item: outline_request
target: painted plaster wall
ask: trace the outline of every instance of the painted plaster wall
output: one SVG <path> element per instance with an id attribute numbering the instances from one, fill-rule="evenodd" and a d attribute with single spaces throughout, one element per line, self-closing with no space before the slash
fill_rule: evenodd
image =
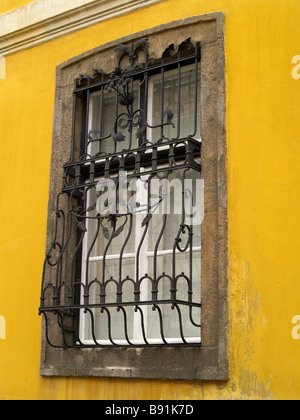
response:
<path id="1" fill-rule="evenodd" d="M 0 315 L 5 318 L 6 334 L 0 341 L 0 399 L 265 399 L 298 399 L 300 395 L 300 342 L 292 337 L 292 318 L 300 312 L 300 226 L 299 219 L 300 197 L 300 117 L 300 81 L 292 78 L 292 58 L 300 53 L 300 6 L 298 0 L 210 0 L 164 0 L 156 5 L 88 28 L 28 50 L 6 57 L 6 79 L 0 81 L 0 206 L 1 224 L 0 247 Z M 45 245 L 56 66 L 67 59 L 99 45 L 138 31 L 175 20 L 220 10 L 226 14 L 225 29 L 227 100 L 228 181 L 229 185 L 229 340 L 230 380 L 225 383 L 200 383 L 196 382 L 93 379 L 42 378 L 39 374 L 41 336 L 41 320 L 37 313 Z M 0 13 L 7 11 L 9 7 L 1 1 Z M 13 7 L 27 3 L 20 0 Z"/>
<path id="2" fill-rule="evenodd" d="M 0 0 L 0 14 L 6 13 L 7 12 L 18 8 L 28 4 L 32 2 L 29 0 Z"/>

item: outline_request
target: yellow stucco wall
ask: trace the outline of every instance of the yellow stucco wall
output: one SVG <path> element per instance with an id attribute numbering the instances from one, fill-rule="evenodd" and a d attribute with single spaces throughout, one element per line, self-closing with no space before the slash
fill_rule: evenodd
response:
<path id="1" fill-rule="evenodd" d="M 0 80 L 0 206 L 1 224 L 0 247 L 0 314 L 6 320 L 6 340 L 0 338 L 0 399 L 231 399 L 300 399 L 300 342 L 292 338 L 292 318 L 300 312 L 300 81 L 292 78 L 292 57 L 300 54 L 300 0 L 164 0 L 159 4 L 69 35 L 31 49 L 6 57 L 6 80 Z M 70 57 L 125 35 L 174 20 L 216 11 L 225 11 L 227 104 L 228 179 L 229 189 L 229 327 L 230 381 L 226 383 L 212 383 L 103 379 L 42 378 L 39 373 L 41 330 L 41 319 L 37 314 L 45 245 L 56 66 Z M 0 13 L 7 10 L 2 0 L 0 4 Z M 14 0 L 14 6 L 28 3 Z"/>
<path id="2" fill-rule="evenodd" d="M 0 0 L 0 14 L 6 13 L 6 12 L 17 9 L 18 8 L 26 5 L 32 2 L 31 0 Z"/>

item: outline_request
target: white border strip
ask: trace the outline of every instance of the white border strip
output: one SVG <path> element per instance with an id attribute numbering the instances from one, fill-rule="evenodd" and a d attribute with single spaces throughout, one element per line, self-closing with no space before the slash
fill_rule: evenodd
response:
<path id="1" fill-rule="evenodd" d="M 39 0 L 0 16 L 0 52 L 3 56 L 32 47 L 108 19 L 116 17 L 151 5 L 159 2 L 163 0 Z"/>

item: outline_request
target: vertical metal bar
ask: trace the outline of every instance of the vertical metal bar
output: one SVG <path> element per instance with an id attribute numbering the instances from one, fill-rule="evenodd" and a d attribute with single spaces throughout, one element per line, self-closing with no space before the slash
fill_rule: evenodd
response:
<path id="1" fill-rule="evenodd" d="M 76 273 L 77 269 L 79 271 L 76 266 L 77 266 L 77 260 L 79 260 L 80 259 L 82 246 L 83 241 L 85 233 L 86 232 L 81 232 L 80 234 L 80 238 L 78 239 L 76 248 L 72 257 L 70 271 L 70 285 L 73 287 L 76 282 Z M 74 297 L 76 301 L 77 294 L 75 290 L 74 292 Z"/>
<path id="2" fill-rule="evenodd" d="M 111 325 L 111 316 L 109 311 L 106 307 L 102 307 L 101 309 L 101 313 L 103 313 L 105 311 L 108 317 L 108 333 L 109 339 L 112 345 L 115 346 L 116 346 L 116 344 L 113 340 L 112 338 Z"/>
<path id="3" fill-rule="evenodd" d="M 88 286 L 89 280 L 89 275 L 88 277 L 89 271 L 89 261 L 90 255 L 98 237 L 100 228 L 100 218 L 97 218 L 97 225 L 96 232 L 92 241 L 90 247 L 87 252 L 86 259 L 85 282 L 85 286 Z"/>
<path id="4" fill-rule="evenodd" d="M 128 242 L 132 232 L 133 224 L 133 214 L 131 214 L 128 216 L 126 216 L 126 222 L 124 223 L 127 223 L 127 220 L 129 216 L 130 223 L 129 221 L 129 226 L 128 233 L 126 237 L 122 247 L 120 251 L 119 266 L 119 282 L 121 285 L 122 279 L 122 260 L 125 248 Z"/>
<path id="5" fill-rule="evenodd" d="M 118 103 L 119 96 L 117 91 L 115 94 L 115 110 L 116 114 L 115 115 L 116 121 L 115 128 L 117 132 L 117 122 L 119 110 L 119 101 Z M 114 142 L 114 153 L 116 153 L 117 149 L 117 142 Z"/>
<path id="6" fill-rule="evenodd" d="M 74 191 L 71 192 L 69 199 L 69 208 L 71 208 L 71 210 L 69 210 L 69 215 L 68 232 L 67 236 L 66 241 L 64 241 L 65 233 L 65 227 L 64 227 L 63 232 L 63 241 L 61 245 L 61 249 L 60 254 L 57 260 L 57 270 L 56 281 L 56 285 L 57 291 L 61 284 L 61 277 L 62 273 L 61 269 L 63 260 L 64 253 L 68 245 L 71 238 L 72 230 L 72 213 L 71 215 L 72 209 L 72 203 L 73 195 Z M 64 221 L 64 225 L 65 226 L 66 221 Z M 59 196 L 61 195 L 60 193 Z"/>
<path id="7" fill-rule="evenodd" d="M 199 87 L 198 74 L 198 57 L 196 57 L 195 62 L 195 89 L 194 108 L 194 131 L 192 135 L 190 136 L 192 137 L 196 136 L 197 132 L 198 124 L 198 91 Z"/>
<path id="8" fill-rule="evenodd" d="M 121 310 L 123 314 L 124 320 L 124 331 L 126 340 L 130 346 L 133 345 L 130 340 L 128 336 L 128 331 L 127 320 L 127 316 L 126 311 L 123 306 L 118 306 L 118 311 Z"/>
<path id="9" fill-rule="evenodd" d="M 140 83 L 140 108 L 142 112 L 142 114 L 140 124 L 140 128 L 146 124 L 148 120 L 148 92 L 149 84 L 148 75 L 148 71 L 145 71 L 143 80 Z M 140 138 L 137 146 L 140 147 L 147 139 L 147 131 L 146 129 L 143 138 Z"/>
<path id="10" fill-rule="evenodd" d="M 155 245 L 153 263 L 153 271 L 154 275 L 153 284 L 155 287 L 152 291 L 153 301 L 157 300 L 158 296 L 157 273 L 157 258 L 158 248 L 164 232 L 166 227 L 167 219 L 167 214 L 164 214 L 163 217 L 163 221 L 161 229 L 157 240 Z"/>
<path id="11" fill-rule="evenodd" d="M 159 315 L 160 328 L 160 332 L 162 340 L 166 346 L 168 344 L 165 338 L 164 332 L 163 329 L 163 318 L 162 313 L 160 307 L 156 304 L 153 305 L 153 310 L 157 310 Z"/>
<path id="12" fill-rule="evenodd" d="M 71 150 L 71 154 L 70 161 L 73 162 L 74 162 L 75 141 L 76 137 L 76 117 L 77 111 L 76 107 L 77 101 L 77 94 L 75 93 L 73 93 L 73 106 L 72 125 L 72 139 Z"/>
<path id="13" fill-rule="evenodd" d="M 101 92 L 100 107 L 100 133 L 99 138 L 101 139 L 103 136 L 104 138 L 103 131 L 103 121 L 104 103 L 104 87 L 102 84 L 101 88 Z M 102 146 L 101 141 L 100 139 L 99 141 L 99 152 L 102 152 Z M 103 74 L 102 76 L 102 81 L 103 79 Z"/>
<path id="14" fill-rule="evenodd" d="M 175 138 L 179 139 L 180 138 L 181 126 L 181 65 L 179 61 L 178 66 L 177 72 L 178 80 L 178 88 L 177 92 L 178 100 L 177 121 L 177 137 Z"/>
<path id="15" fill-rule="evenodd" d="M 133 121 L 129 121 L 129 129 L 128 127 L 129 135 L 129 144 L 128 149 L 129 151 L 132 147 L 133 128 Z M 128 108 L 127 106 L 128 114 L 132 116 L 133 114 L 133 102 Z M 132 93 L 133 91 L 133 79 L 131 76 L 130 87 Z M 127 87 L 127 93 L 128 91 L 128 85 Z"/>
<path id="16" fill-rule="evenodd" d="M 86 96 L 86 113 L 85 128 L 84 147 L 84 153 L 87 154 L 88 152 L 88 138 L 89 124 L 89 120 L 90 98 L 90 91 L 88 88 Z"/>
<path id="17" fill-rule="evenodd" d="M 113 239 L 116 227 L 116 222 L 114 219 L 112 222 L 113 226 L 113 230 L 110 236 L 107 244 L 103 253 L 103 257 L 102 264 L 103 264 L 102 269 L 102 279 L 103 285 L 105 282 L 105 273 L 106 257 L 109 247 Z"/>
<path id="18" fill-rule="evenodd" d="M 141 229 L 143 229 L 143 218 L 145 217 L 142 212 L 136 214 L 135 218 L 136 224 L 135 241 L 136 263 L 136 283 L 135 302 L 144 301 L 148 300 L 148 279 L 145 279 L 142 283 L 140 280 L 142 276 L 148 272 L 148 258 L 146 254 L 148 249 L 148 239 L 147 235 L 149 226 L 149 221 L 144 227 L 142 234 L 141 233 Z M 151 185 L 150 187 L 151 176 L 147 176 L 146 179 L 142 178 L 138 180 L 137 191 L 140 197 L 140 204 L 142 209 L 146 205 L 148 215 L 150 208 L 149 204 L 150 202 Z M 134 330 L 134 334 L 133 336 L 135 340 L 141 340 L 141 335 L 139 329 L 140 326 L 137 315 L 135 315 L 133 324 Z M 148 318 L 148 307 L 144 306 L 144 307 L 140 310 L 147 321 Z M 144 271 L 144 273 L 140 274 L 140 265 Z M 147 329 L 147 323 L 146 325 L 146 331 Z"/>
<path id="19" fill-rule="evenodd" d="M 136 245 L 136 280 L 137 282 L 140 278 L 140 272 L 139 266 L 140 264 L 141 252 L 143 253 L 142 247 L 143 247 L 146 236 L 148 232 L 149 224 L 149 222 L 145 224 L 143 233 L 140 237 L 140 241 L 138 245 Z M 147 182 L 148 187 L 147 196 L 147 210 L 149 213 L 150 207 L 151 185 L 151 182 L 152 176 L 149 176 Z M 140 226 L 140 222 L 142 222 L 142 214 L 137 214 L 136 217 L 136 225 L 139 230 Z M 144 195 L 142 195 L 142 199 L 144 199 Z M 144 201 L 140 204 L 144 205 Z M 142 182 L 144 181 L 140 181 L 138 182 Z"/>
<path id="20" fill-rule="evenodd" d="M 90 309 L 86 308 L 85 311 L 89 313 L 91 318 L 91 331 L 92 337 L 94 341 L 95 345 L 99 345 L 98 344 L 95 334 L 95 326 L 94 315 L 92 311 Z"/>
<path id="21" fill-rule="evenodd" d="M 140 307 L 136 305 L 135 308 L 136 313 L 138 311 L 139 311 L 141 319 L 141 326 L 143 339 L 146 345 L 149 345 L 149 342 L 147 340 L 145 328 L 144 316 L 144 312 L 143 311 Z"/>
<path id="22" fill-rule="evenodd" d="M 183 330 L 182 317 L 180 308 L 177 304 L 173 304 L 174 307 L 176 307 L 178 314 L 179 323 L 179 327 L 181 338 L 184 344 L 186 345 L 188 344 L 186 340 L 185 339 Z"/>
<path id="23" fill-rule="evenodd" d="M 189 269 L 188 296 L 188 301 L 192 303 L 193 287 L 193 225 L 192 223 L 189 227 Z M 190 205 L 189 214 L 191 214 L 191 212 L 193 205 L 192 200 L 193 194 L 193 190 L 191 191 L 190 200 L 191 200 Z M 183 179 L 183 185 L 186 178 L 186 173 L 190 171 L 187 168 L 184 172 Z M 183 211 L 184 213 L 184 209 L 183 207 Z"/>
<path id="24" fill-rule="evenodd" d="M 163 139 L 164 137 L 164 125 L 163 127 L 164 121 L 164 99 L 165 77 L 165 72 L 164 67 L 162 67 L 161 72 L 161 134 L 160 139 Z M 154 95 L 153 96 L 154 98 Z"/>

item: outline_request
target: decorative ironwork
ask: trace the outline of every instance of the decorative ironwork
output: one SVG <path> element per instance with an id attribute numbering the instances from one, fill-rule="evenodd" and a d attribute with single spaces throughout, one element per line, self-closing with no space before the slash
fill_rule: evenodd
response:
<path id="1" fill-rule="evenodd" d="M 79 347 L 200 345 L 200 294 L 195 301 L 195 283 L 199 290 L 200 276 L 193 273 L 195 256 L 200 249 L 200 243 L 196 244 L 193 224 L 186 223 L 185 204 L 186 191 L 183 187 L 189 173 L 200 174 L 201 168 L 200 160 L 201 142 L 197 136 L 199 129 L 199 83 L 200 43 L 193 44 L 190 38 L 181 43 L 176 51 L 174 44 L 167 47 L 160 60 L 149 60 L 147 39 L 143 38 L 130 46 L 121 44 L 115 49 L 119 54 L 118 65 L 109 76 L 100 69 L 93 69 L 93 75 L 80 75 L 75 81 L 73 134 L 70 161 L 64 165 L 63 185 L 56 202 L 54 237 L 45 259 L 39 312 L 45 317 L 46 337 L 49 345 L 56 347 Z M 172 216 L 160 214 L 160 225 L 151 251 L 145 247 L 157 209 L 164 204 L 164 192 L 153 193 L 154 179 L 161 185 L 174 176 L 181 180 L 182 188 L 177 199 L 181 208 L 181 219 L 172 218 L 172 232 L 167 231 Z M 104 189 L 99 189 L 99 179 L 102 186 L 111 181 L 119 193 L 122 186 L 126 191 L 131 183 L 138 182 L 147 197 L 134 201 L 132 192 L 126 210 L 120 211 L 124 198 L 118 194 L 115 211 L 104 215 L 98 205 Z M 181 112 L 182 104 L 186 98 L 182 98 L 182 70 L 187 66 L 192 66 L 191 97 L 189 101 L 193 104 L 193 121 L 188 133 L 182 135 Z M 149 122 L 149 82 L 153 76 L 159 77 L 160 91 L 160 119 L 158 123 Z M 170 104 L 165 105 L 163 86 L 169 71 L 176 71 L 177 113 L 172 110 Z M 78 97 L 82 100 L 85 115 L 83 129 L 81 156 L 77 159 L 75 149 L 76 106 Z M 115 111 L 114 122 L 109 133 L 103 129 L 104 113 L 104 97 L 115 97 Z M 101 104 L 99 113 L 100 127 L 94 128 L 89 124 L 90 102 L 93 92 L 99 92 Z M 173 240 L 167 251 L 161 246 L 162 238 L 173 235 Z M 166 323 L 170 322 L 170 317 L 176 320 L 169 329 L 177 332 L 175 339 L 170 337 Z M 141 261 L 146 256 L 151 263 L 151 273 L 145 271 Z M 109 276 L 107 267 L 110 260 L 116 265 L 115 276 Z M 116 322 L 122 324 L 122 337 L 114 336 Z M 127 252 L 127 247 L 135 234 L 135 251 Z M 118 244 L 118 256 L 108 251 L 114 244 Z M 131 273 L 126 273 L 126 262 L 132 259 Z M 198 331 L 193 340 L 188 336 L 191 328 Z M 151 337 L 149 322 L 157 322 Z M 171 261 L 170 265 L 161 262 L 165 254 Z M 111 205 L 109 196 L 103 203 L 107 209 Z M 126 182 L 123 186 L 121 176 L 126 172 Z M 175 315 L 170 316 L 165 315 L 167 308 Z M 183 284 L 184 292 L 180 294 L 177 289 Z M 53 323 L 57 326 L 56 333 L 51 332 Z M 185 256 L 185 262 L 181 264 L 179 256 Z M 115 293 L 107 291 L 111 286 L 115 287 Z M 99 264 L 95 270 L 90 267 Z"/>

